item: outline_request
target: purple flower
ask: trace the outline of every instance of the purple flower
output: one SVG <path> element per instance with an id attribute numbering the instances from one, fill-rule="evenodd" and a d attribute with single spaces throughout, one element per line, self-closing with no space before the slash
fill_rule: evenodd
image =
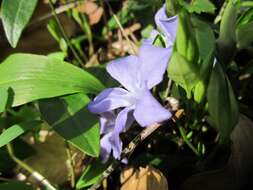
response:
<path id="1" fill-rule="evenodd" d="M 166 11 L 166 5 L 164 4 L 158 11 L 155 15 L 155 22 L 157 26 L 158 29 L 165 35 L 166 39 L 166 47 L 170 47 L 173 46 L 174 42 L 176 38 L 176 34 L 178 21 L 178 17 L 177 16 L 169 17 L 167 16 Z"/>
<path id="2" fill-rule="evenodd" d="M 124 88 L 108 88 L 101 92 L 88 107 L 90 111 L 100 115 L 101 134 L 105 134 L 101 140 L 101 155 L 103 160 L 107 160 L 112 150 L 114 158 L 119 159 L 122 149 L 122 143 L 119 136 L 120 133 L 128 129 L 135 119 L 142 127 L 143 127 L 169 119 L 171 117 L 171 113 L 160 105 L 160 104 L 152 95 L 150 91 L 153 87 L 162 81 L 169 59 L 171 53 L 171 49 L 157 47 L 148 44 L 144 44 L 140 47 L 139 56 L 132 55 L 113 61 L 107 65 L 107 72 L 115 79 L 121 83 Z"/>

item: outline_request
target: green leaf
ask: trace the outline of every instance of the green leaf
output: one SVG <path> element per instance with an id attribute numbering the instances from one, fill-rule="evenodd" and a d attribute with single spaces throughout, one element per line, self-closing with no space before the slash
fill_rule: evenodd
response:
<path id="1" fill-rule="evenodd" d="M 61 36 L 61 31 L 55 19 L 51 19 L 51 21 L 50 19 L 47 25 L 47 28 L 50 33 L 54 39 L 58 42 L 60 41 L 62 34 Z"/>
<path id="2" fill-rule="evenodd" d="M 15 181 L 10 181 L 12 182 L 8 182 L 0 183 L 0 189 L 3 190 L 33 190 L 33 187 L 30 185 L 28 185 L 23 182 Z"/>
<path id="3" fill-rule="evenodd" d="M 10 88 L 14 94 L 12 106 L 16 106 L 24 104 L 38 99 L 54 97 L 68 94 L 80 92 L 87 93 L 98 93 L 104 88 L 102 84 L 93 76 L 87 72 L 79 68 L 58 59 L 49 58 L 45 56 L 28 54 L 13 54 L 6 59 L 0 66 L 0 88 Z"/>
<path id="4" fill-rule="evenodd" d="M 98 160 L 96 160 L 91 163 L 91 164 L 87 166 L 82 175 L 78 181 L 76 185 L 77 190 L 78 189 L 81 189 L 91 185 L 95 183 L 99 180 L 102 175 L 102 174 L 109 165 L 110 163 L 110 161 L 109 161 L 105 164 L 102 163 Z"/>
<path id="5" fill-rule="evenodd" d="M 229 81 L 226 76 L 221 67 L 217 62 L 216 64 L 212 72 L 212 73 L 208 89 L 207 91 L 208 109 L 211 119 L 215 126 L 219 131 L 221 136 L 221 141 L 225 141 L 229 139 L 230 134 L 237 123 L 239 117 L 238 104 L 234 94 L 233 90 Z"/>
<path id="6" fill-rule="evenodd" d="M 28 23 L 30 19 L 37 4 L 37 0 L 28 0 L 30 1 L 24 0 L 3 0 L 2 2 L 1 9 L 1 13 L 4 30 L 8 40 L 12 47 L 15 48 L 20 37 L 22 32 Z"/>
<path id="7" fill-rule="evenodd" d="M 5 88 L 0 88 L 0 113 L 4 111 L 7 105 L 8 99 L 8 90 Z"/>
<path id="8" fill-rule="evenodd" d="M 187 61 L 186 59 L 177 52 L 174 52 L 172 55 L 168 68 L 168 76 L 173 80 L 179 85 L 185 89 L 187 93 L 187 97 L 190 98 L 191 96 L 191 91 L 193 88 L 199 81 L 197 73 L 196 66 Z"/>
<path id="9" fill-rule="evenodd" d="M 95 76 L 95 77 L 101 81 L 103 81 L 103 83 L 107 88 L 109 87 L 113 87 L 121 85 L 114 79 L 110 76 L 106 70 L 106 67 L 104 63 L 103 65 L 88 67 L 87 70 L 89 72 Z"/>
<path id="10" fill-rule="evenodd" d="M 186 1 L 180 0 L 182 1 L 179 1 L 181 5 L 183 5 L 190 13 L 194 13 L 194 12 L 199 14 L 200 13 L 214 13 L 215 9 L 216 9 L 212 2 L 208 0 L 195 0 L 190 3 L 184 2 Z"/>
<path id="11" fill-rule="evenodd" d="M 19 136 L 28 130 L 34 128 L 38 126 L 43 122 L 39 121 L 27 121 L 29 122 L 24 122 L 17 124 L 14 125 L 3 131 L 1 135 L 0 136 L 0 147 L 1 147 L 7 144 L 11 141 Z"/>
<path id="12" fill-rule="evenodd" d="M 215 48 L 215 38 L 212 30 L 210 26 L 206 23 L 202 21 L 196 17 L 191 17 L 191 22 L 194 29 L 194 32 L 200 58 L 204 61 L 209 57 L 210 57 L 210 54 L 212 54 Z"/>
<path id="13" fill-rule="evenodd" d="M 191 15 L 186 12 L 187 11 L 182 10 L 179 14 L 178 25 L 177 30 L 177 34 L 175 46 L 178 53 L 179 53 L 188 61 L 192 63 L 196 62 L 198 57 L 197 56 L 198 51 L 196 41 L 194 34 L 194 29 L 191 22 L 190 17 L 191 19 Z"/>
<path id="14" fill-rule="evenodd" d="M 221 20 L 220 29 L 220 33 L 219 37 L 217 41 L 218 45 L 218 51 L 219 57 L 222 62 L 223 63 L 228 64 L 232 59 L 235 51 L 236 43 L 236 23 L 237 13 L 237 9 L 236 5 L 234 5 L 232 1 L 229 1 L 224 11 L 224 13 Z"/>
<path id="15" fill-rule="evenodd" d="M 194 100 L 198 103 L 200 103 L 203 98 L 204 97 L 206 92 L 206 88 L 205 84 L 201 81 L 197 83 L 194 90 Z"/>
<path id="16" fill-rule="evenodd" d="M 70 95 L 58 98 L 39 101 L 39 105 L 42 116 L 43 119 L 48 122 L 48 124 L 52 126 L 54 130 L 58 133 L 65 139 L 84 152 L 92 156 L 98 156 L 100 147 L 99 142 L 100 135 L 99 134 L 99 126 L 96 117 L 87 110 L 87 106 L 90 101 L 88 97 L 84 94 L 78 93 L 79 94 Z"/>

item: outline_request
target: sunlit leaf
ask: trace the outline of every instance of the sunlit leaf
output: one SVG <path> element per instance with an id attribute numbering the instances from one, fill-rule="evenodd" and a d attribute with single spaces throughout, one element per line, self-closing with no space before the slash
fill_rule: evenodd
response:
<path id="1" fill-rule="evenodd" d="M 22 32 L 26 26 L 30 19 L 36 6 L 37 2 L 37 0 L 28 0 L 30 1 L 24 0 L 3 0 L 2 3 L 1 8 L 1 12 L 4 30 L 8 40 L 12 47 L 16 47 L 17 44 Z"/>
<path id="2" fill-rule="evenodd" d="M 179 0 L 180 4 L 181 4 L 191 13 L 203 13 L 201 12 L 210 13 L 214 13 L 215 9 L 215 7 L 211 1 L 207 0 L 195 0 L 190 3 L 186 3 L 185 1 L 181 0 L 180 2 Z"/>
<path id="3" fill-rule="evenodd" d="M 91 163 L 91 164 L 87 166 L 83 173 L 77 182 L 76 188 L 79 189 L 81 189 L 91 185 L 97 182 L 102 175 L 102 174 L 104 171 L 108 166 L 110 162 L 109 160 L 106 164 L 104 164 L 97 160 L 96 160 Z"/>
<path id="4" fill-rule="evenodd" d="M 0 88 L 10 88 L 13 92 L 14 96 L 12 106 L 16 106 L 20 105 L 36 100 L 44 98 L 48 98 L 68 94 L 80 92 L 87 93 L 95 93 L 99 92 L 103 89 L 103 85 L 93 76 L 87 72 L 76 67 L 70 64 L 65 62 L 58 59 L 49 58 L 45 56 L 28 54 L 13 54 L 6 59 L 0 66 Z"/>
<path id="5" fill-rule="evenodd" d="M 0 88 L 0 113 L 4 111 L 7 105 L 8 99 L 8 90 L 5 88 Z"/>
<path id="6" fill-rule="evenodd" d="M 173 80 L 179 85 L 185 89 L 188 97 L 191 97 L 191 91 L 195 85 L 196 85 L 199 80 L 197 75 L 196 66 L 187 61 L 185 58 L 178 53 L 176 52 L 175 51 L 172 55 L 168 68 L 168 76 Z"/>
<path id="7" fill-rule="evenodd" d="M 35 128 L 41 124 L 41 121 L 26 121 L 28 122 L 24 122 L 17 124 L 16 124 L 3 131 L 0 136 L 0 147 L 1 147 L 7 144 L 17 137 L 24 133 L 26 131 L 30 129 Z"/>

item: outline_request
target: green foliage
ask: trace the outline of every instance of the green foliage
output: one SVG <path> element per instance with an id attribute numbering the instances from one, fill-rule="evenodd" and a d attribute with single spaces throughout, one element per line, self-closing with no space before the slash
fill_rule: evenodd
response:
<path id="1" fill-rule="evenodd" d="M 195 0 L 191 2 L 193 3 L 188 3 L 183 0 L 179 0 L 179 3 L 191 13 L 204 13 L 202 12 L 207 13 L 214 13 L 215 9 L 215 7 L 211 1 L 207 0 Z"/>
<path id="2" fill-rule="evenodd" d="M 17 124 L 16 124 L 3 131 L 0 136 L 0 147 L 1 147 L 7 144 L 28 130 L 38 127 L 42 122 L 40 121 L 26 121 L 28 122 L 24 122 Z"/>
<path id="3" fill-rule="evenodd" d="M 192 63 L 196 61 L 197 56 L 197 52 L 196 41 L 194 37 L 194 32 L 191 21 L 190 20 L 190 16 L 186 11 L 182 10 L 179 14 L 178 26 L 177 30 L 177 34 L 175 48 L 178 53 L 185 57 L 186 60 L 192 62 Z"/>
<path id="4" fill-rule="evenodd" d="M 220 32 L 219 37 L 217 41 L 218 48 L 219 60 L 220 61 L 225 64 L 229 64 L 232 59 L 235 52 L 236 42 L 236 26 L 237 10 L 237 6 L 232 2 L 234 1 L 229 1 L 224 11 L 224 13 L 221 20 L 220 28 Z"/>
<path id="5" fill-rule="evenodd" d="M 3 0 L 2 3 L 1 8 L 1 12 L 4 29 L 8 40 L 12 47 L 15 48 L 17 44 L 22 32 L 28 23 L 32 15 L 37 3 L 37 0 L 28 0 L 30 1 L 22 0 Z"/>
<path id="6" fill-rule="evenodd" d="M 13 54 L 4 61 L 0 66 L 0 88 L 10 88 L 13 92 L 13 101 L 12 106 L 16 106 L 24 104 L 38 99 L 54 97 L 63 95 L 68 94 L 80 92 L 87 93 L 95 93 L 99 92 L 104 88 L 102 84 L 93 76 L 87 72 L 80 69 L 79 68 L 58 59 L 54 59 L 44 56 L 28 54 Z"/>
<path id="7" fill-rule="evenodd" d="M 79 179 L 76 185 L 77 190 L 78 189 L 81 189 L 91 185 L 97 182 L 102 175 L 102 174 L 104 171 L 108 166 L 110 162 L 109 160 L 107 163 L 101 163 L 100 161 L 96 160 L 89 165 L 88 165 Z"/>
<path id="8" fill-rule="evenodd" d="M 212 72 L 212 73 L 207 93 L 208 106 L 208 110 L 210 115 L 211 120 L 220 133 L 221 137 L 221 141 L 226 141 L 230 138 L 230 134 L 237 123 L 239 117 L 238 104 L 232 88 L 230 83 L 226 75 L 223 71 L 221 67 L 217 62 Z"/>
<path id="9" fill-rule="evenodd" d="M 187 93 L 187 97 L 190 98 L 191 96 L 191 91 L 195 85 L 196 85 L 199 80 L 198 81 L 198 76 L 196 75 L 196 71 L 197 69 L 195 65 L 185 59 L 182 55 L 177 52 L 174 52 L 171 58 L 168 69 L 168 73 L 169 77 L 182 87 L 184 88 Z"/>
<path id="10" fill-rule="evenodd" d="M 96 117 L 87 110 L 87 106 L 90 101 L 88 97 L 83 94 L 80 93 L 72 95 L 65 96 L 58 98 L 39 101 L 39 105 L 42 116 L 43 119 L 48 122 L 49 125 L 52 126 L 55 131 L 60 134 L 63 138 L 67 140 L 82 151 L 92 156 L 99 156 L 99 137 L 100 139 L 99 131 L 99 127 L 98 122 Z"/>
<path id="11" fill-rule="evenodd" d="M 176 42 L 174 49 L 168 68 L 168 74 L 170 78 L 171 78 L 185 90 L 188 98 L 191 98 L 191 92 L 194 87 L 198 84 L 194 93 L 195 100 L 198 102 L 201 100 L 204 95 L 207 85 L 209 74 L 212 68 L 213 55 L 215 48 L 215 40 L 214 35 L 209 25 L 199 19 L 195 17 L 190 15 L 184 11 L 182 11 L 179 16 L 179 21 Z"/>
<path id="12" fill-rule="evenodd" d="M 0 113 L 4 111 L 7 105 L 8 99 L 8 90 L 5 88 L 0 88 Z"/>

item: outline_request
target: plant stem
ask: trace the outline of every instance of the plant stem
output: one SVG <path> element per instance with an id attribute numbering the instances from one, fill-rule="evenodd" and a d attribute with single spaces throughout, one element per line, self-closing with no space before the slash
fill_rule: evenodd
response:
<path id="1" fill-rule="evenodd" d="M 91 57 L 92 56 L 94 52 L 93 37 L 91 28 L 88 20 L 85 15 L 81 15 L 82 18 L 84 22 L 83 23 L 83 27 L 88 39 L 89 47 L 89 57 Z"/>
<path id="2" fill-rule="evenodd" d="M 74 164 L 70 148 L 69 144 L 66 140 L 65 142 L 66 152 L 67 153 L 68 161 L 68 167 L 70 179 L 70 183 L 72 188 L 76 187 L 75 186 L 75 175 L 74 168 Z"/>
<path id="3" fill-rule="evenodd" d="M 6 145 L 7 150 L 9 155 L 13 161 L 19 165 L 19 166 L 29 172 L 31 175 L 33 177 L 40 183 L 46 187 L 50 190 L 57 190 L 46 178 L 39 173 L 33 169 L 28 165 L 24 162 L 15 156 L 13 149 L 11 144 L 10 143 Z"/>
<path id="4" fill-rule="evenodd" d="M 199 156 L 199 152 L 197 150 L 189 140 L 186 135 L 185 131 L 183 127 L 179 127 L 179 131 L 184 141 L 193 152 L 198 156 Z"/>
<path id="5" fill-rule="evenodd" d="M 59 19 L 56 13 L 53 5 L 52 0 L 49 0 L 49 5 L 52 11 L 53 15 L 54 16 L 57 23 L 60 29 L 64 39 L 68 45 L 73 54 L 75 58 L 78 62 L 80 66 L 85 67 L 85 65 L 74 48 L 69 39 Z"/>
<path id="6" fill-rule="evenodd" d="M 158 123 L 157 123 L 148 127 L 141 131 L 141 133 L 136 136 L 128 145 L 122 152 L 120 160 L 116 160 L 110 165 L 108 167 L 103 173 L 101 177 L 95 184 L 91 186 L 88 190 L 95 190 L 99 188 L 103 180 L 104 180 L 119 166 L 121 162 L 124 158 L 129 157 L 136 147 L 138 145 L 144 140 L 157 129 L 162 125 Z"/>
<path id="7" fill-rule="evenodd" d="M 110 2 L 105 1 L 105 2 L 109 8 L 109 11 L 113 17 L 115 21 L 119 27 L 120 30 L 124 37 L 127 41 L 127 42 L 131 48 L 134 54 L 138 54 L 137 53 L 136 47 L 135 47 L 133 42 L 129 39 L 128 35 L 126 35 L 126 33 L 121 23 L 120 22 L 120 21 L 117 16 L 113 11 L 109 3 Z"/>

